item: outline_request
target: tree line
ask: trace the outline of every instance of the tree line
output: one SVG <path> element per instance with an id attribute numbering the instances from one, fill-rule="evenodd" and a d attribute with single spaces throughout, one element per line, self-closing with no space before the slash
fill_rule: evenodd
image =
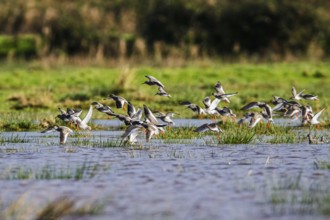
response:
<path id="1" fill-rule="evenodd" d="M 330 8 L 330 3 L 325 0 L 295 0 L 291 1 L 281 0 L 195 0 L 188 1 L 182 0 L 116 0 L 112 1 L 104 0 L 14 0 L 1 0 L 0 5 L 0 57 L 35 57 L 51 55 L 86 56 L 98 58 L 111 57 L 123 57 L 178 56 L 187 58 L 205 56 L 227 56 L 234 57 L 243 54 L 248 55 L 284 57 L 288 55 L 304 56 L 311 53 L 324 58 L 330 54 L 330 16 L 328 12 Z"/>

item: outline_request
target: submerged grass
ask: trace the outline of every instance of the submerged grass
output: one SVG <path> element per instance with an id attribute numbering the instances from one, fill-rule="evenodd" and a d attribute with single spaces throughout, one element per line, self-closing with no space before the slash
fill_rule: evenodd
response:
<path id="1" fill-rule="evenodd" d="M 272 206 L 274 214 L 302 214 L 315 215 L 319 214 L 327 216 L 330 216 L 330 198 L 329 189 L 327 185 L 322 182 L 312 181 L 307 183 L 302 181 L 302 171 L 296 176 L 287 176 L 283 178 L 279 181 L 272 181 L 273 187 L 268 199 Z"/>
<path id="2" fill-rule="evenodd" d="M 42 180 L 65 179 L 79 180 L 86 179 L 90 179 L 99 173 L 104 171 L 108 169 L 108 167 L 102 167 L 97 164 L 93 164 L 86 161 L 80 165 L 73 167 L 69 165 L 65 167 L 63 166 L 59 167 L 53 166 L 47 164 L 43 166 L 39 167 L 20 166 L 20 167 L 4 169 L 0 177 L 1 179 L 10 180 L 16 180 L 29 179 Z"/>
<path id="3" fill-rule="evenodd" d="M 158 135 L 158 138 L 166 140 L 173 139 L 192 139 L 197 137 L 197 138 L 202 136 L 201 133 L 194 132 L 195 127 L 181 127 L 177 128 L 175 127 L 173 128 L 167 128 L 167 129 L 164 135 Z"/>
<path id="4" fill-rule="evenodd" d="M 314 162 L 314 165 L 315 169 L 319 169 L 330 170 L 330 161 L 320 160 L 320 161 L 318 160 Z"/>
<path id="5" fill-rule="evenodd" d="M 17 134 L 11 134 L 11 136 L 4 136 L 0 134 L 0 145 L 5 145 L 7 143 L 27 143 L 30 141 L 25 137 L 27 136 L 22 137 Z"/>
<path id="6" fill-rule="evenodd" d="M 272 192 L 269 200 L 272 206 L 274 214 L 294 214 L 292 213 L 303 215 L 315 215 L 319 214 L 330 217 L 330 195 L 327 189 L 318 188 L 309 187 L 311 188 L 306 188 L 298 190 L 276 190 Z"/>
<path id="7" fill-rule="evenodd" d="M 272 138 L 268 140 L 268 143 L 273 144 L 279 144 L 283 143 L 286 144 L 290 144 L 297 143 L 297 139 L 300 138 L 296 136 L 298 135 L 291 133 L 288 134 L 280 135 L 277 134 L 271 137 Z"/>
<path id="8" fill-rule="evenodd" d="M 69 143 L 72 144 L 70 145 L 81 147 L 89 147 L 106 148 L 123 147 L 128 145 L 126 143 L 121 140 L 123 139 L 117 138 L 109 138 L 105 139 L 101 138 L 97 139 L 98 138 L 94 137 L 91 139 L 84 139 L 86 138 L 80 139 L 81 138 L 76 139 Z"/>

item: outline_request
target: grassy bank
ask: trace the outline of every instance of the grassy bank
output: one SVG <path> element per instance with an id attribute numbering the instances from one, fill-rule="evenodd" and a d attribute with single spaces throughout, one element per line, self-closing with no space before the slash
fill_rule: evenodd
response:
<path id="1" fill-rule="evenodd" d="M 238 110 L 249 101 L 271 101 L 273 94 L 288 99 L 291 95 L 291 87 L 295 86 L 298 90 L 306 89 L 305 93 L 318 94 L 320 101 L 310 102 L 315 112 L 329 105 L 330 101 L 328 94 L 330 90 L 330 68 L 328 63 L 309 63 L 305 62 L 289 63 L 240 64 L 229 64 L 217 63 L 179 67 L 151 67 L 143 66 L 133 67 L 123 66 L 115 68 L 86 66 L 73 66 L 67 65 L 51 67 L 31 62 L 33 63 L 1 64 L 0 83 L 1 92 L 0 97 L 1 103 L 0 107 L 2 127 L 13 119 L 23 120 L 53 120 L 58 113 L 57 107 L 66 108 L 66 107 L 87 109 L 89 104 L 93 101 L 99 101 L 112 107 L 117 112 L 122 113 L 122 110 L 116 110 L 113 100 L 102 100 L 112 93 L 122 96 L 132 102 L 136 107 L 140 107 L 144 104 L 148 105 L 152 110 L 171 111 L 179 113 L 179 117 L 193 117 L 194 113 L 178 104 L 182 101 L 190 101 L 203 106 L 202 101 L 205 96 L 210 96 L 217 81 L 221 81 L 226 92 L 239 92 L 237 96 L 231 98 L 231 103 L 221 103 L 220 106 L 228 106 L 240 117 L 243 113 Z M 162 81 L 172 98 L 155 96 L 157 88 L 141 84 L 146 80 L 145 75 L 152 75 Z M 102 114 L 95 111 L 93 118 L 107 118 Z M 323 120 L 327 120 L 329 114 L 326 110 L 322 116 Z"/>

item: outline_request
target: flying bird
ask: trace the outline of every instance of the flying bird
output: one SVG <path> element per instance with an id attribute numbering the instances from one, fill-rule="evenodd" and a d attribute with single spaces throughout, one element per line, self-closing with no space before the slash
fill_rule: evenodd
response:
<path id="1" fill-rule="evenodd" d="M 128 102 L 126 99 L 120 96 L 119 96 L 112 94 L 111 94 L 109 98 L 106 99 L 113 99 L 115 101 L 117 109 L 118 108 L 124 108 L 125 104 L 129 103 Z"/>
<path id="2" fill-rule="evenodd" d="M 230 102 L 228 98 L 237 94 L 238 94 L 237 92 L 233 93 L 228 93 L 226 94 L 221 83 L 219 82 L 221 81 L 218 81 L 215 86 L 214 88 L 216 92 L 212 93 L 212 95 L 218 99 L 219 99 L 228 103 L 230 103 Z"/>
<path id="3" fill-rule="evenodd" d="M 160 86 L 158 88 L 158 92 L 154 95 L 164 96 L 169 98 L 172 96 L 167 92 L 166 92 L 164 88 Z"/>
<path id="4" fill-rule="evenodd" d="M 258 107 L 262 109 L 261 117 L 262 115 L 268 122 L 267 126 L 269 127 L 271 122 L 273 122 L 272 113 L 272 109 L 269 105 L 264 102 L 251 102 L 240 109 L 242 110 L 249 110 L 253 108 Z M 253 116 L 256 117 L 257 117 L 257 115 Z"/>
<path id="5" fill-rule="evenodd" d="M 206 115 L 206 113 L 204 109 L 199 106 L 188 101 L 184 101 L 186 102 L 181 102 L 180 104 L 185 106 L 190 109 L 194 112 L 197 113 L 197 114 L 200 118 L 204 116 L 202 115 Z"/>
<path id="6" fill-rule="evenodd" d="M 85 130 L 91 130 L 91 127 L 86 124 L 90 121 L 92 115 L 93 109 L 92 105 L 91 104 L 88 112 L 83 120 L 80 119 L 80 117 L 75 117 L 75 121 L 79 128 Z"/>
<path id="7" fill-rule="evenodd" d="M 41 133 L 47 133 L 56 131 L 60 133 L 60 144 L 65 144 L 67 140 L 68 135 L 74 132 L 69 128 L 65 126 L 59 126 L 55 125 L 50 127 L 45 130 L 41 131 Z"/>
<path id="8" fill-rule="evenodd" d="M 142 84 L 146 84 L 151 86 L 155 85 L 159 87 L 165 88 L 165 86 L 158 80 L 154 77 L 152 76 L 148 76 L 148 75 L 144 77 L 148 78 L 148 81 L 146 81 Z"/>
<path id="9" fill-rule="evenodd" d="M 204 132 L 209 130 L 210 131 L 217 132 L 218 134 L 218 142 L 220 139 L 220 134 L 223 133 L 222 129 L 218 127 L 217 123 L 206 123 L 198 127 L 193 131 L 198 132 Z"/>

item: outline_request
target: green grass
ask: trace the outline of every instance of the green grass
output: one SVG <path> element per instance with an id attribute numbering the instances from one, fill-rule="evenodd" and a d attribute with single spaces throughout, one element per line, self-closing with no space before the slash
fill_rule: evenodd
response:
<path id="1" fill-rule="evenodd" d="M 112 68 L 92 66 L 83 67 L 66 65 L 60 66 L 49 66 L 39 62 L 30 63 L 0 64 L 1 70 L 0 79 L 1 83 L 0 106 L 1 119 L 0 124 L 0 130 L 25 130 L 38 129 L 40 122 L 53 121 L 58 112 L 57 107 L 67 108 L 65 107 L 80 108 L 86 112 L 91 101 L 99 101 L 112 107 L 118 113 L 125 113 L 121 110 L 116 109 L 112 100 L 102 100 L 110 94 L 114 93 L 125 97 L 137 107 L 141 107 L 146 103 L 151 110 L 171 111 L 179 113 L 181 117 L 193 118 L 194 113 L 185 107 L 178 105 L 182 101 L 190 101 L 202 106 L 202 101 L 205 96 L 210 96 L 217 81 L 221 81 L 226 92 L 239 92 L 237 96 L 231 98 L 231 103 L 220 103 L 220 106 L 229 106 L 239 117 L 244 113 L 238 109 L 250 101 L 270 101 L 274 94 L 288 99 L 291 95 L 291 87 L 295 86 L 298 90 L 306 89 L 306 93 L 319 95 L 320 102 L 310 102 L 315 112 L 330 104 L 330 98 L 327 93 L 330 89 L 330 63 L 309 63 L 305 62 L 289 63 L 237 64 L 219 64 L 193 65 L 181 67 L 150 67 Z M 172 97 L 170 99 L 154 95 L 158 88 L 141 84 L 146 80 L 145 75 L 152 75 L 161 80 Z M 92 118 L 107 119 L 105 115 L 95 111 Z M 320 118 L 324 121 L 330 114 L 326 110 Z"/>

